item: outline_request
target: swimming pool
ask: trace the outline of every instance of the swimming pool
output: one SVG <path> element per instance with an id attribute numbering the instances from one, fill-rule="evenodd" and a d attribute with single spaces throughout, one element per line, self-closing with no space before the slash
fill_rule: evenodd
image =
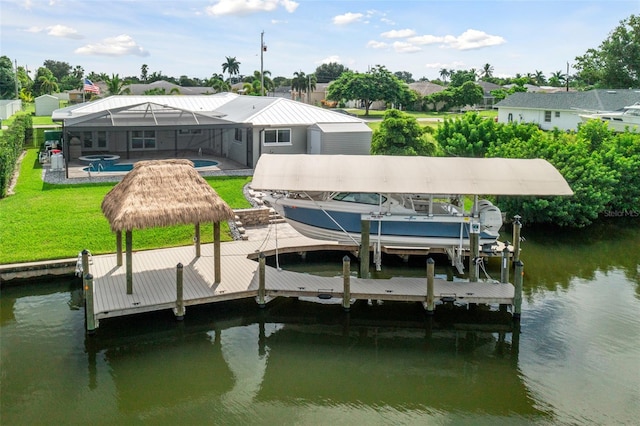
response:
<path id="1" fill-rule="evenodd" d="M 108 164 L 100 163 L 96 164 L 92 163 L 87 167 L 81 169 L 86 172 L 127 172 L 133 170 L 134 163 L 124 163 Z M 213 160 L 191 160 L 194 164 L 194 168 L 201 168 L 213 166 L 217 166 L 219 163 Z"/>

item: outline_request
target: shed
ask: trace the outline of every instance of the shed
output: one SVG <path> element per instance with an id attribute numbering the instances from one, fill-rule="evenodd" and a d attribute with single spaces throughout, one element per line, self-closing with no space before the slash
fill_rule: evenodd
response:
<path id="1" fill-rule="evenodd" d="M 60 101 L 57 97 L 50 95 L 46 94 L 40 96 L 35 99 L 35 116 L 51 116 L 54 111 L 60 108 Z"/>
<path id="2" fill-rule="evenodd" d="M 106 194 L 101 206 L 104 214 L 108 220 L 112 231 L 116 233 L 117 241 L 117 258 L 118 266 L 122 266 L 121 232 L 126 231 L 127 283 L 127 294 L 133 294 L 132 275 L 132 230 L 152 227 L 188 224 L 195 224 L 196 233 L 196 257 L 200 255 L 200 222 L 214 222 L 215 282 L 220 282 L 220 221 L 233 219 L 235 215 L 233 211 L 199 173 L 195 169 L 192 161 L 181 159 L 138 161 L 134 167 L 119 183 Z"/>
<path id="3" fill-rule="evenodd" d="M 372 136 L 372 131 L 370 127 L 363 122 L 345 122 L 341 123 L 317 123 L 312 125 L 308 128 L 307 141 L 307 154 L 320 154 L 335 155 L 339 154 L 360 155 L 368 155 L 370 152 Z"/>
<path id="4" fill-rule="evenodd" d="M 5 120 L 11 117 L 17 112 L 21 111 L 22 105 L 22 101 L 18 99 L 16 100 L 0 100 L 0 120 Z"/>

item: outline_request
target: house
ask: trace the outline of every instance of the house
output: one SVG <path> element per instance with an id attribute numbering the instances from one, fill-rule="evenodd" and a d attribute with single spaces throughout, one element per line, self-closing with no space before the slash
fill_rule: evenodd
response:
<path id="1" fill-rule="evenodd" d="M 53 121 L 62 122 L 65 142 L 65 159 L 72 161 L 84 155 L 104 153 L 119 154 L 123 159 L 142 158 L 156 156 L 158 152 L 165 152 L 169 156 L 177 156 L 179 152 L 198 152 L 228 158 L 244 166 L 253 167 L 262 153 L 304 154 L 314 152 L 326 154 L 369 154 L 372 132 L 363 119 L 283 98 L 247 96 L 230 93 L 221 93 L 215 95 L 187 96 L 113 96 L 56 110 L 52 115 Z"/>
<path id="2" fill-rule="evenodd" d="M 502 86 L 486 81 L 480 80 L 475 83 L 482 88 L 483 94 L 483 99 L 482 104 L 476 106 L 479 108 L 488 109 L 492 109 L 495 102 L 495 97 L 491 92 L 502 88 Z"/>
<path id="3" fill-rule="evenodd" d="M 50 95 L 46 94 L 40 96 L 35 99 L 35 116 L 50 116 L 56 109 L 60 108 L 60 98 Z"/>
<path id="4" fill-rule="evenodd" d="M 599 89 L 582 92 L 531 93 L 527 92 L 517 92 L 509 96 L 495 105 L 498 110 L 498 122 L 506 123 L 511 122 L 519 122 L 534 123 L 544 130 L 551 130 L 555 128 L 567 131 L 571 130 L 576 131 L 581 120 L 578 114 L 590 112 L 616 111 L 640 101 L 640 89 L 623 89 L 609 90 Z"/>

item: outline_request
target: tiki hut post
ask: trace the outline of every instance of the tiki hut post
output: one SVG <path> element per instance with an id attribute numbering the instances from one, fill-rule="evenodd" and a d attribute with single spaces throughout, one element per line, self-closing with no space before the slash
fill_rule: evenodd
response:
<path id="1" fill-rule="evenodd" d="M 132 255 L 132 231 L 127 229 L 125 233 L 126 257 L 126 294 L 133 294 L 133 278 Z"/>
<path id="2" fill-rule="evenodd" d="M 201 257 L 200 233 L 200 223 L 195 223 L 195 227 L 194 234 L 195 232 L 194 240 L 196 248 L 196 252 L 195 256 L 198 258 Z"/>
<path id="3" fill-rule="evenodd" d="M 213 225 L 214 252 L 214 273 L 215 277 L 214 280 L 215 284 L 220 283 L 221 279 L 221 258 L 220 235 L 220 222 L 214 222 Z"/>
<path id="4" fill-rule="evenodd" d="M 120 231 L 116 231 L 116 260 L 117 266 L 122 266 L 123 259 L 122 258 L 122 232 Z"/>

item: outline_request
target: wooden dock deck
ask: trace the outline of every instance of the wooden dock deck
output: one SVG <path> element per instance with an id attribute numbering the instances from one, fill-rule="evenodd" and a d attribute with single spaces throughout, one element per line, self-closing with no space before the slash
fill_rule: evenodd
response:
<path id="1" fill-rule="evenodd" d="M 89 269 L 94 283 L 93 312 L 96 328 L 101 319 L 176 308 L 176 286 L 177 264 L 183 264 L 183 294 L 184 306 L 204 304 L 236 299 L 258 297 L 259 263 L 256 259 L 261 251 L 267 256 L 274 253 L 301 252 L 320 250 L 336 250 L 353 251 L 355 247 L 330 242 L 313 240 L 295 233 L 282 232 L 277 240 L 272 236 L 268 239 L 257 238 L 244 241 L 225 242 L 221 244 L 221 282 L 214 284 L 214 261 L 213 244 L 202 245 L 200 258 L 196 258 L 194 246 L 160 249 L 134 252 L 132 265 L 133 273 L 133 294 L 126 294 L 126 265 L 117 267 L 115 254 L 93 256 Z M 343 299 L 343 276 L 323 277 L 265 267 L 265 288 L 267 300 L 274 297 L 327 297 Z M 350 299 L 363 299 L 425 302 L 427 291 L 426 278 L 362 279 L 350 276 Z M 511 283 L 463 282 L 452 282 L 435 278 L 434 283 L 436 301 L 444 297 L 465 303 L 513 305 L 514 297 L 514 287 Z"/>

